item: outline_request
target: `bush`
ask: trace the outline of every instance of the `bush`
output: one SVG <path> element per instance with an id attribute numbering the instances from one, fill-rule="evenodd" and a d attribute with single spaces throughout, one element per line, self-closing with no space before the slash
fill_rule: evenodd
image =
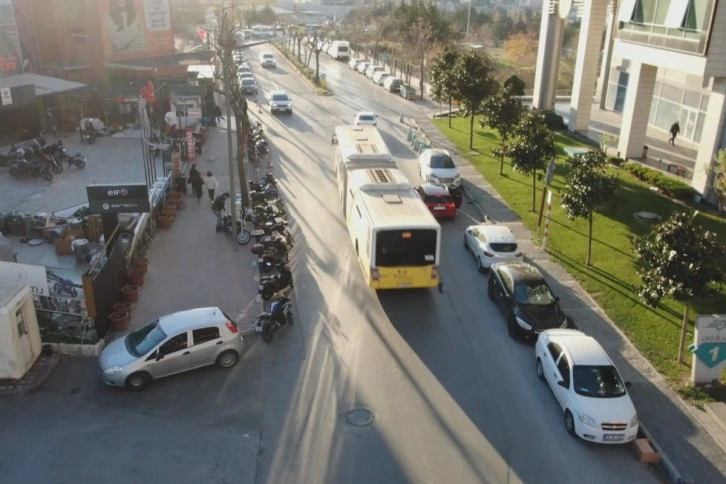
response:
<path id="1" fill-rule="evenodd" d="M 636 163 L 631 162 L 625 164 L 624 168 L 634 176 L 639 179 L 660 189 L 665 195 L 678 200 L 691 200 L 695 192 L 693 188 L 683 181 L 672 178 L 657 170 L 646 167 Z"/>
<path id="2" fill-rule="evenodd" d="M 562 130 L 566 128 L 563 117 L 554 111 L 550 110 L 543 110 L 545 117 L 545 122 L 548 128 L 555 130 Z"/>
<path id="3" fill-rule="evenodd" d="M 617 167 L 621 167 L 624 165 L 625 161 L 624 159 L 616 156 L 612 156 L 608 157 L 608 162 L 613 165 Z"/>

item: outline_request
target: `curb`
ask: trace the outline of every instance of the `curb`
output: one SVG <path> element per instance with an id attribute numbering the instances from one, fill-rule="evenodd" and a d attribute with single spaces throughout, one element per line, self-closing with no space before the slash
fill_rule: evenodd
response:
<path id="1" fill-rule="evenodd" d="M 673 484 L 693 484 L 696 482 L 691 479 L 683 477 L 667 455 L 653 438 L 652 435 L 643 424 L 639 422 L 639 429 L 646 437 L 653 448 L 659 453 L 661 457 L 659 465 L 666 473 Z"/>
<path id="2" fill-rule="evenodd" d="M 5 396 L 18 396 L 28 394 L 36 389 L 48 378 L 55 368 L 60 360 L 62 355 L 59 351 L 54 351 L 51 356 L 47 357 L 40 356 L 23 379 L 16 384 L 10 385 L 6 388 L 4 384 L 0 384 L 0 397 Z M 42 368 L 37 366 L 42 364 Z M 35 372 L 33 370 L 37 368 Z"/>

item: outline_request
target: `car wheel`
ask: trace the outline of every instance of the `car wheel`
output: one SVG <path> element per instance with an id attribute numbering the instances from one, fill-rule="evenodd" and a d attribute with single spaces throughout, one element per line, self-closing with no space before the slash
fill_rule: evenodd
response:
<path id="1" fill-rule="evenodd" d="M 513 339 L 517 339 L 518 335 L 517 324 L 513 315 L 512 315 L 508 318 L 507 325 L 507 329 L 509 336 Z"/>
<path id="2" fill-rule="evenodd" d="M 536 360 L 536 373 L 539 379 L 544 381 L 545 380 L 543 366 L 541 359 L 538 357 Z"/>
<path id="3" fill-rule="evenodd" d="M 489 299 L 493 301 L 495 300 L 495 291 L 493 283 L 490 278 L 490 280 L 488 284 L 487 294 Z"/>
<path id="4" fill-rule="evenodd" d="M 230 368 L 236 364 L 239 359 L 238 353 L 232 350 L 227 350 L 220 354 L 217 358 L 216 363 L 218 367 L 226 369 Z"/>
<path id="5" fill-rule="evenodd" d="M 566 409 L 565 414 L 565 425 L 567 432 L 571 435 L 576 436 L 575 423 L 574 417 L 570 411 Z"/>
<path id="6" fill-rule="evenodd" d="M 271 326 L 272 325 L 268 324 L 263 326 L 261 335 L 264 342 L 269 344 L 273 341 L 274 337 L 274 331 Z"/>
<path id="7" fill-rule="evenodd" d="M 125 384 L 128 389 L 135 391 L 142 391 L 150 384 L 151 378 L 149 374 L 144 372 L 137 372 L 130 375 L 126 380 Z"/>
<path id="8" fill-rule="evenodd" d="M 485 273 L 486 271 L 485 267 L 483 265 L 480 257 L 477 257 L 477 268 L 480 273 Z"/>
<path id="9" fill-rule="evenodd" d="M 464 235 L 464 245 L 465 249 L 469 250 L 469 247 L 466 235 Z"/>

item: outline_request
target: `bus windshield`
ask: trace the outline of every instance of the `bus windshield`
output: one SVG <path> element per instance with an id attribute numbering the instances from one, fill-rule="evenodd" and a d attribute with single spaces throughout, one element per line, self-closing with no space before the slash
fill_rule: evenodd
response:
<path id="1" fill-rule="evenodd" d="M 411 266 L 423 266 L 436 264 L 437 232 L 432 229 L 415 229 L 411 230 L 380 230 L 376 236 L 375 266 L 382 267 Z"/>

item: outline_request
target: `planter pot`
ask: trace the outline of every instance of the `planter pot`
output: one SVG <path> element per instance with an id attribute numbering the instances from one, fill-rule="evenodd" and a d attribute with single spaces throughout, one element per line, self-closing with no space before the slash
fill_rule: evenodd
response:
<path id="1" fill-rule="evenodd" d="M 139 286 L 143 286 L 144 282 L 144 274 L 140 272 L 133 270 L 127 274 L 127 282 L 130 284 Z"/>
<path id="2" fill-rule="evenodd" d="M 127 312 L 114 312 L 109 315 L 109 319 L 111 323 L 112 327 L 114 331 L 119 332 L 127 330 L 129 322 L 130 314 Z"/>
<path id="3" fill-rule="evenodd" d="M 132 302 L 128 301 L 120 301 L 122 302 L 118 302 L 113 305 L 113 311 L 116 312 L 125 312 L 130 314 L 128 315 L 130 315 L 134 305 Z"/>
<path id="4" fill-rule="evenodd" d="M 159 226 L 164 229 L 170 229 L 172 224 L 173 218 L 173 216 L 165 215 L 161 215 L 159 218 L 158 223 L 159 221 Z"/>
<path id="5" fill-rule="evenodd" d="M 138 298 L 139 289 L 140 289 L 138 285 L 127 284 L 121 288 L 122 300 L 132 302 L 137 302 Z"/>
<path id="6" fill-rule="evenodd" d="M 145 258 L 140 258 L 136 260 L 134 265 L 137 272 L 144 274 L 148 271 L 148 259 L 144 257 Z"/>

